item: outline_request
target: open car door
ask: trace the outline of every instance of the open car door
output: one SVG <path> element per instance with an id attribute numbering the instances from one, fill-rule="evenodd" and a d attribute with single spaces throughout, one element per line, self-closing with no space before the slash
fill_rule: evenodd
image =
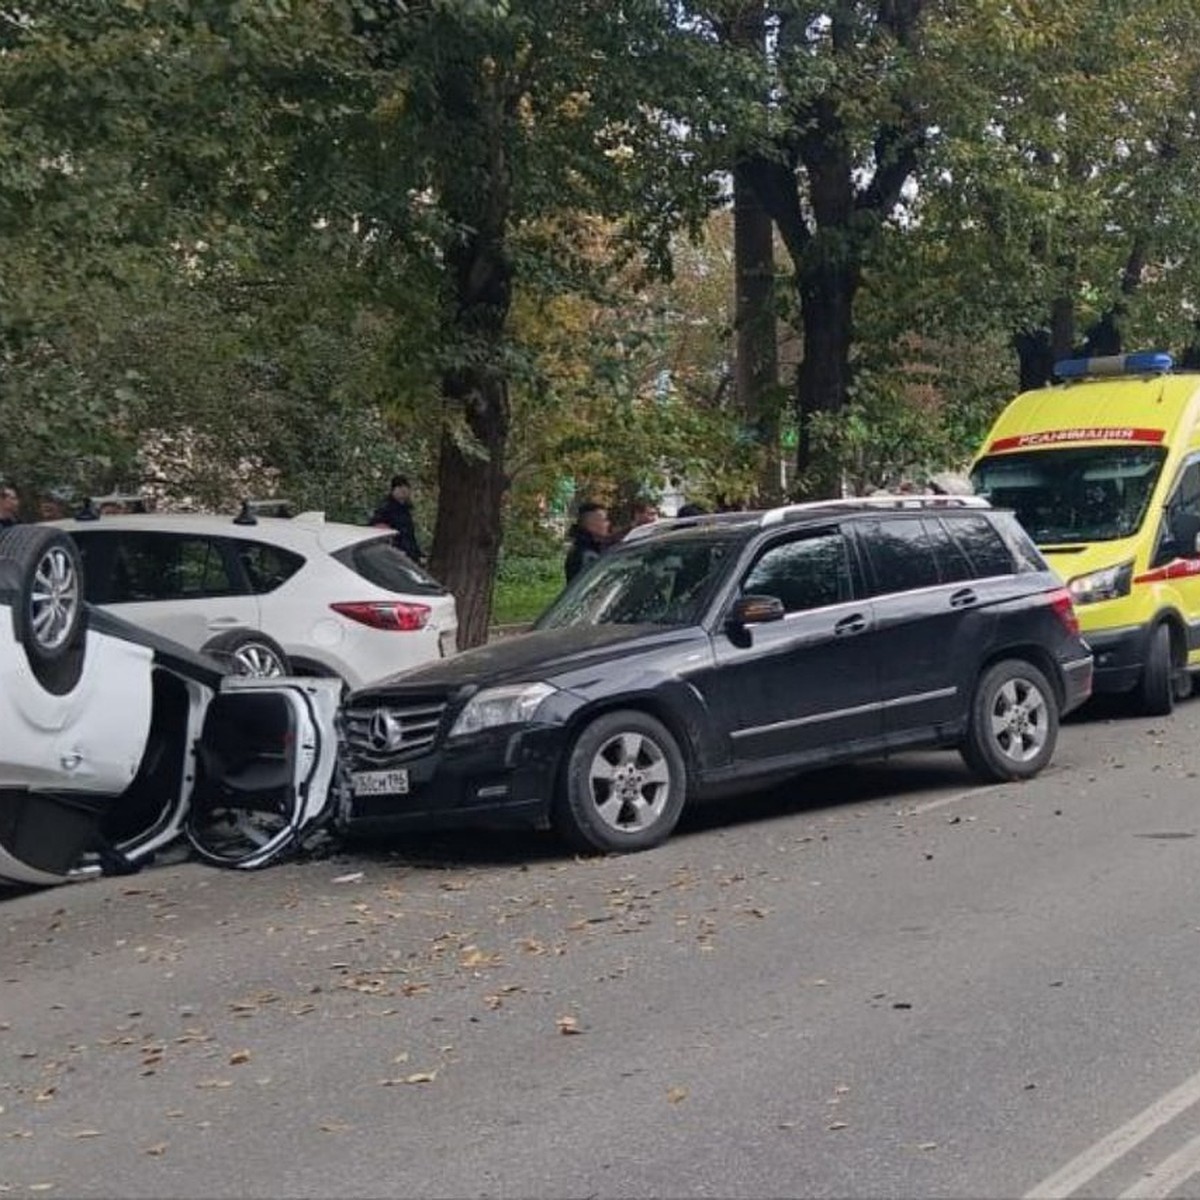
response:
<path id="1" fill-rule="evenodd" d="M 196 756 L 196 777 L 185 819 L 185 834 L 199 856 L 216 865 L 246 869 L 263 867 L 295 850 L 328 812 L 338 753 L 335 719 L 342 685 L 340 680 L 317 678 L 252 678 L 229 675 L 222 679 L 219 691 L 206 710 Z"/>

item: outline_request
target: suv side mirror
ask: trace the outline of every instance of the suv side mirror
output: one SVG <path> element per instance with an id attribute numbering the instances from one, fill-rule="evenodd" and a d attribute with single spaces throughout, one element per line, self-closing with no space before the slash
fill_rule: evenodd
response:
<path id="1" fill-rule="evenodd" d="M 731 610 L 727 621 L 730 626 L 737 627 L 780 620 L 785 616 L 785 609 L 781 600 L 774 596 L 750 594 L 737 598 Z"/>

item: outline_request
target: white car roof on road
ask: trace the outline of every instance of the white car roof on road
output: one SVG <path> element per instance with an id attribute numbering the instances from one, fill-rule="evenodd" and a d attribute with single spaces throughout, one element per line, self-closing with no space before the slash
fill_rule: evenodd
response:
<path id="1" fill-rule="evenodd" d="M 105 515 L 95 520 L 64 519 L 47 523 L 65 529 L 93 530 L 116 528 L 127 531 L 167 532 L 232 537 L 261 541 L 302 552 L 317 547 L 331 554 L 357 542 L 384 535 L 387 531 L 374 527 L 326 521 L 322 513 L 306 512 L 293 518 L 258 517 L 254 524 L 235 524 L 234 514 L 166 513 Z"/>

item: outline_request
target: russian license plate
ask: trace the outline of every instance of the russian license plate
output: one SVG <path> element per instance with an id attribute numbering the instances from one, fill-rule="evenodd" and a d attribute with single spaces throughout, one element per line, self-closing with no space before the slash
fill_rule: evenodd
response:
<path id="1" fill-rule="evenodd" d="M 351 778 L 353 792 L 357 796 L 372 796 L 392 794 L 407 794 L 409 790 L 409 777 L 407 769 L 393 769 L 390 770 L 354 772 Z"/>

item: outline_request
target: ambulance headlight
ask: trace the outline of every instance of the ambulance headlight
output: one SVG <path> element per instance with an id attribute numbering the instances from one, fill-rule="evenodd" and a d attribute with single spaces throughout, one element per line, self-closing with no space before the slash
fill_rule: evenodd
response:
<path id="1" fill-rule="evenodd" d="M 1068 586 L 1073 602 L 1077 605 L 1084 605 L 1106 600 L 1116 599 L 1130 594 L 1133 574 L 1133 562 L 1129 561 L 1121 564 L 1075 577 L 1069 581 Z"/>

